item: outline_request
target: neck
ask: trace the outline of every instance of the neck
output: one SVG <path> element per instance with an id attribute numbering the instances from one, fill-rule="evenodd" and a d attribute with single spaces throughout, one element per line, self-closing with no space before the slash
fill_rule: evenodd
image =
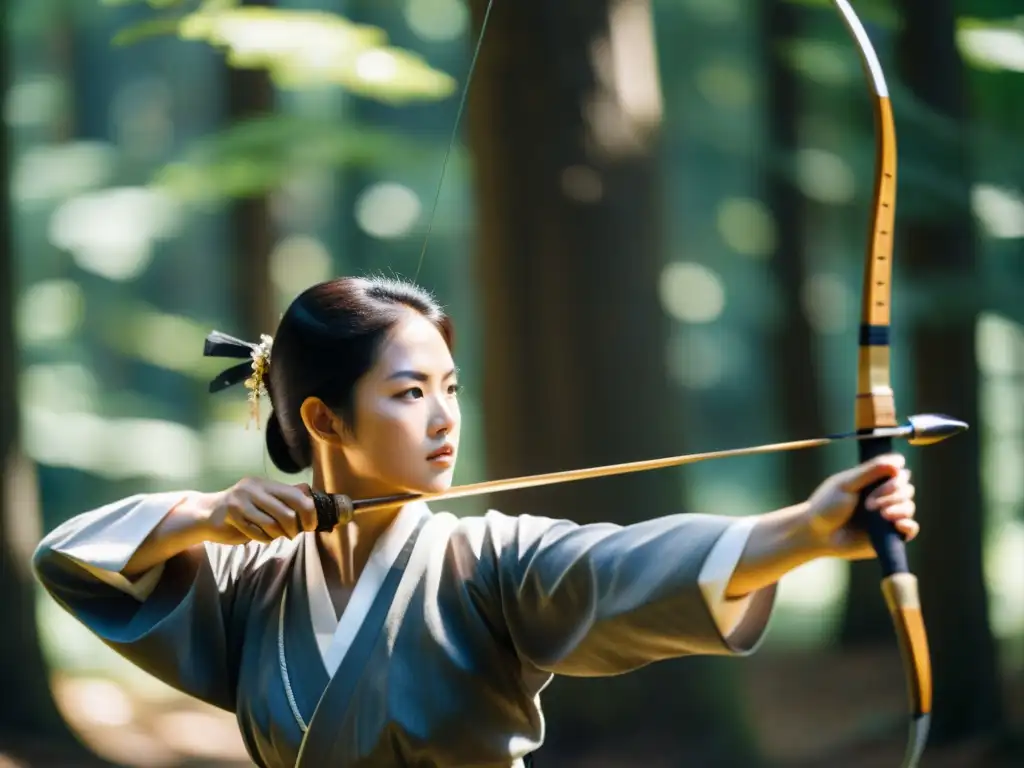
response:
<path id="1" fill-rule="evenodd" d="M 376 543 L 396 519 L 403 507 L 397 506 L 355 516 L 351 523 L 337 526 L 333 531 L 317 533 L 318 547 L 327 580 L 346 587 L 354 586 L 365 566 Z M 354 499 L 367 498 L 387 494 L 374 492 L 368 485 L 331 460 L 314 461 L 312 486 L 328 494 L 344 493 Z"/>

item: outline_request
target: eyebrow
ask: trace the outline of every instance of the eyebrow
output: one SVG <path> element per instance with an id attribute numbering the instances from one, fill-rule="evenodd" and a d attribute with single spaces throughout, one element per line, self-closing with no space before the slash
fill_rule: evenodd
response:
<path id="1" fill-rule="evenodd" d="M 399 379 L 410 379 L 422 382 L 429 381 L 429 376 L 421 371 L 413 370 L 400 370 L 387 377 L 388 381 Z M 457 374 L 459 370 L 458 367 L 454 367 L 443 376 L 443 380 L 449 378 Z"/>

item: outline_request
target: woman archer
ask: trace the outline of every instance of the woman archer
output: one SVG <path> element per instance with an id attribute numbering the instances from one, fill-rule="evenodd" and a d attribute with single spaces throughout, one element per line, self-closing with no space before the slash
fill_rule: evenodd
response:
<path id="1" fill-rule="evenodd" d="M 290 304 L 273 339 L 256 348 L 253 387 L 266 390 L 273 407 L 265 436 L 270 459 L 286 474 L 312 468 L 311 487 L 249 478 L 217 493 L 186 491 L 137 495 L 79 515 L 47 534 L 34 555 L 35 573 L 53 597 L 93 633 L 134 664 L 185 693 L 235 713 L 249 754 L 256 764 L 267 768 L 339 766 L 517 766 L 544 741 L 541 692 L 555 675 L 596 676 L 621 674 L 661 660 L 696 654 L 745 655 L 754 652 L 764 634 L 780 577 L 817 557 L 873 558 L 868 539 L 849 524 L 860 489 L 885 478 L 867 504 L 911 540 L 917 533 L 913 487 L 901 456 L 886 456 L 829 477 L 801 504 L 745 518 L 704 514 L 673 514 L 626 526 L 490 512 L 461 519 L 417 501 L 362 515 L 329 531 L 318 531 L 314 492 L 346 494 L 353 499 L 439 492 L 449 488 L 459 448 L 460 416 L 451 322 L 428 293 L 395 280 L 343 278 L 312 286 Z"/>

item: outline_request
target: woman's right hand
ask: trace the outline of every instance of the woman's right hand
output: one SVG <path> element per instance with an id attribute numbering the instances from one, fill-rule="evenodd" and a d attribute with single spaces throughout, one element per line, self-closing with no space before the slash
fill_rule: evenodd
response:
<path id="1" fill-rule="evenodd" d="M 229 489 L 203 496 L 201 506 L 203 511 L 201 523 L 206 541 L 228 545 L 244 544 L 250 541 L 269 543 L 274 539 L 284 537 L 290 539 L 305 531 L 316 531 L 317 515 L 309 487 L 305 484 L 291 485 L 260 478 L 244 478 Z"/>

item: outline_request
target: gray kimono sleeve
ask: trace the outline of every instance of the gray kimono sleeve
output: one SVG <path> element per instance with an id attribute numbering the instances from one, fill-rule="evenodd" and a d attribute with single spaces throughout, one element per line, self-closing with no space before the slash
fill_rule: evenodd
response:
<path id="1" fill-rule="evenodd" d="M 489 511 L 477 544 L 484 594 L 493 595 L 501 613 L 491 621 L 500 626 L 521 659 L 545 673 L 578 676 L 618 675 L 659 660 L 693 654 L 744 655 L 753 652 L 764 634 L 775 601 L 775 585 L 739 599 L 725 598 L 725 589 L 744 547 L 754 520 L 692 514 L 673 515 L 627 526 L 608 524 L 578 525 L 570 521 L 528 516 L 511 517 Z"/>
<path id="2" fill-rule="evenodd" d="M 195 547 L 159 565 L 131 582 L 120 573 L 150 532 L 186 494 L 137 495 L 76 516 L 54 529 L 39 543 L 33 558 L 34 573 L 52 597 L 82 624 L 123 657 L 173 687 L 216 706 L 233 711 L 241 636 L 231 629 L 232 608 L 239 597 L 239 583 L 257 555 L 259 544 L 233 547 L 209 544 Z"/>

